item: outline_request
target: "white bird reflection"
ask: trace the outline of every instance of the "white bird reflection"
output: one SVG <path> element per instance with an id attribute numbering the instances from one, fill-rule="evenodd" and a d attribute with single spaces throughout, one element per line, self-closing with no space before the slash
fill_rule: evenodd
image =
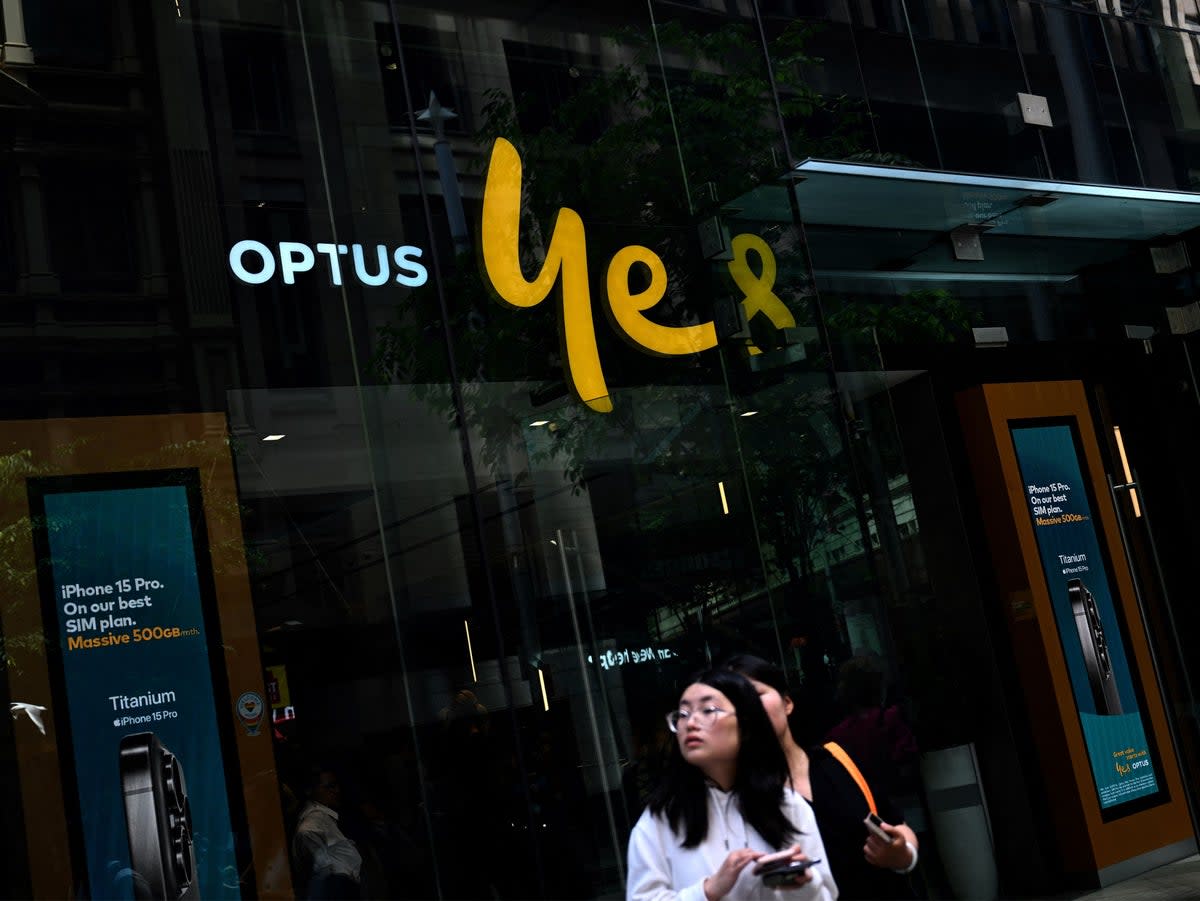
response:
<path id="1" fill-rule="evenodd" d="M 20 713 L 24 712 L 43 735 L 47 734 L 42 714 L 48 709 L 46 707 L 23 702 L 10 702 L 10 711 L 14 720 L 17 719 Z"/>

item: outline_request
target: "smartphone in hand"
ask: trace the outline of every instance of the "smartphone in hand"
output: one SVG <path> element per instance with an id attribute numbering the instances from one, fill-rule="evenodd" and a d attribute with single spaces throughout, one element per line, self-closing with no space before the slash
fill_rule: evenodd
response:
<path id="1" fill-rule="evenodd" d="M 807 859 L 800 861 L 780 861 L 770 864 L 758 871 L 765 886 L 771 888 L 777 888 L 792 884 L 796 878 L 802 875 L 812 866 L 821 862 L 820 859 Z"/>
<path id="2" fill-rule="evenodd" d="M 890 834 L 883 829 L 883 821 L 876 813 L 872 812 L 864 819 L 864 824 L 870 832 L 886 842 L 891 842 L 893 838 Z"/>

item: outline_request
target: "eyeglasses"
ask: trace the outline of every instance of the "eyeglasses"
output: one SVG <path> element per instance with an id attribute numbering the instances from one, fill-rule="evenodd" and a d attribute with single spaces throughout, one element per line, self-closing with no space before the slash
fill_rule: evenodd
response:
<path id="1" fill-rule="evenodd" d="M 713 706 L 706 706 L 695 711 L 684 709 L 673 710 L 666 715 L 666 721 L 671 732 L 676 733 L 680 730 L 680 723 L 685 729 L 688 722 L 694 720 L 698 727 L 706 730 L 711 728 L 720 715 L 733 715 L 732 712 Z"/>

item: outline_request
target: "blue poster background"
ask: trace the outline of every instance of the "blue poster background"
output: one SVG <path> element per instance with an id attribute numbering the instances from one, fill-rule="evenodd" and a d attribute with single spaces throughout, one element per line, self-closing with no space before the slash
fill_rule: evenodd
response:
<path id="1" fill-rule="evenodd" d="M 1023 483 L 1023 492 L 1038 544 L 1043 567 L 1101 806 L 1106 809 L 1159 791 L 1118 620 L 1107 572 L 1071 426 L 1065 424 L 1013 427 L 1011 431 Z M 1105 635 L 1122 713 L 1106 716 L 1096 710 L 1067 584 L 1073 577 L 1082 580 L 1093 595 Z"/>
<path id="2" fill-rule="evenodd" d="M 152 731 L 182 764 L 193 818 L 199 898 L 238 898 L 240 894 L 227 793 L 186 488 L 180 485 L 113 490 L 47 493 L 43 497 L 57 611 L 89 881 L 93 897 L 128 899 L 133 896 L 118 756 L 119 743 L 125 735 Z M 90 607 L 117 600 L 149 598 L 152 606 L 92 613 Z M 132 642 L 133 632 L 156 626 L 180 630 L 180 637 Z M 111 635 L 130 634 L 130 643 L 88 648 L 78 646 L 79 639 Z M 64 586 L 114 586 L 113 593 L 63 599 Z M 89 605 L 87 615 L 67 615 L 67 602 Z M 103 628 L 105 616 L 126 617 L 133 621 Z M 138 578 L 164 586 L 132 588 Z M 123 720 L 157 716 L 162 719 L 133 723 Z M 131 591 L 118 590 L 122 579 L 131 582 Z M 86 618 L 96 616 L 95 626 L 89 629 Z"/>

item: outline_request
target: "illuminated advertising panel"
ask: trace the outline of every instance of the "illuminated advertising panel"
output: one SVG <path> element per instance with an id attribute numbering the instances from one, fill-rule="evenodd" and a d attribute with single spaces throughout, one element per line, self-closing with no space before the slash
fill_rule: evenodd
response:
<path id="1" fill-rule="evenodd" d="M 28 481 L 45 621 L 51 646 L 58 729 L 70 738 L 71 764 L 64 776 L 68 806 L 77 806 L 73 842 L 85 863 L 89 895 L 106 898 L 236 898 L 240 896 L 231 786 L 215 699 L 228 693 L 222 681 L 216 620 L 212 614 L 208 558 L 195 469 L 36 479 Z"/>
<path id="2" fill-rule="evenodd" d="M 1118 816 L 1154 803 L 1163 788 L 1139 703 L 1138 694 L 1112 592 L 1110 576 L 1093 513 L 1094 506 L 1082 468 L 1073 422 L 1054 421 L 1012 425 L 1011 433 L 1035 536 L 1088 754 L 1100 808 L 1109 816 Z"/>

